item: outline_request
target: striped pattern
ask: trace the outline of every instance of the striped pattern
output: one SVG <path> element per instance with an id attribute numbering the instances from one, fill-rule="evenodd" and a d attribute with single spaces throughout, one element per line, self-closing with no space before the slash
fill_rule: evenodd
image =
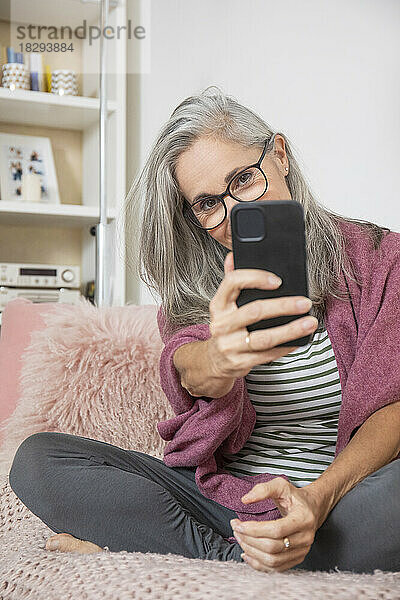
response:
<path id="1" fill-rule="evenodd" d="M 224 469 L 238 477 L 263 473 L 286 474 L 290 482 L 301 488 L 314 480 L 327 468 L 334 458 L 341 401 L 341 388 L 336 361 L 326 328 L 322 327 L 317 330 L 309 345 L 298 348 L 277 360 L 270 363 L 254 367 L 245 378 L 250 399 L 256 411 L 256 424 L 250 437 L 242 449 L 234 455 L 224 454 Z"/>

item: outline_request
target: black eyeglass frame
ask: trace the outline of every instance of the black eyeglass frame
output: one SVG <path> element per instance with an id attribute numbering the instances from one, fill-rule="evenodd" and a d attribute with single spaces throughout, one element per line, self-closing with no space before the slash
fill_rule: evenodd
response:
<path id="1" fill-rule="evenodd" d="M 268 140 L 265 140 L 263 150 L 259 160 L 255 163 L 247 166 L 232 177 L 223 193 L 216 195 L 212 195 L 206 196 L 200 199 L 193 204 L 191 204 L 185 199 L 184 201 L 183 212 L 185 216 L 187 215 L 191 222 L 197 227 L 206 230 L 212 230 L 221 225 L 227 217 L 227 207 L 224 200 L 225 196 L 229 195 L 235 200 L 241 202 L 252 202 L 256 201 L 264 195 L 268 189 L 269 185 L 268 179 L 261 166 L 261 163 L 265 156 Z M 234 196 L 234 194 L 230 192 L 230 186 L 235 179 L 252 167 L 258 168 L 262 174 L 265 180 L 265 189 L 258 197 L 250 201 L 242 200 Z M 225 213 L 223 218 L 219 224 L 209 228 L 203 227 L 197 219 L 192 209 L 198 203 L 211 199 L 211 198 L 216 199 L 223 204 Z"/>

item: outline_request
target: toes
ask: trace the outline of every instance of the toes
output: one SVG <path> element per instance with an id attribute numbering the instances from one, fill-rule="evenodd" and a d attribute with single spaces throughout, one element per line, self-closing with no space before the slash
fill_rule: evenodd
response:
<path id="1" fill-rule="evenodd" d="M 94 553 L 104 551 L 101 547 L 89 541 L 78 539 L 67 533 L 61 533 L 51 537 L 47 540 L 46 547 L 47 550 L 59 550 L 65 552 Z"/>
<path id="2" fill-rule="evenodd" d="M 46 545 L 46 549 L 51 550 L 55 550 L 68 551 L 74 549 L 75 545 L 80 543 L 80 540 L 74 538 L 71 534 L 65 533 L 61 533 L 50 537 L 47 541 Z"/>
<path id="3" fill-rule="evenodd" d="M 59 544 L 55 537 L 53 537 L 48 539 L 45 546 L 47 550 L 55 550 L 57 549 Z"/>

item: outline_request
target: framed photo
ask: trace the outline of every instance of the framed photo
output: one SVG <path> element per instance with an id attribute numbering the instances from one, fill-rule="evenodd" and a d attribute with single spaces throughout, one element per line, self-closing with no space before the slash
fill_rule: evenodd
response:
<path id="1" fill-rule="evenodd" d="M 0 133 L 0 200 L 23 202 L 22 175 L 33 173 L 40 176 L 40 201 L 45 203 L 60 204 L 58 186 L 50 138 L 6 133 Z"/>

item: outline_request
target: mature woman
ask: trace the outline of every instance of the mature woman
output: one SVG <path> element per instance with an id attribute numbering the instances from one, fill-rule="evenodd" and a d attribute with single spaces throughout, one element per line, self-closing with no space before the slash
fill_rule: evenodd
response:
<path id="1" fill-rule="evenodd" d="M 28 437 L 19 447 L 10 474 L 10 484 L 24 503 L 54 530 L 68 534 L 52 536 L 61 550 L 98 551 L 103 549 L 179 554 L 194 558 L 243 561 L 260 571 L 282 571 L 292 568 L 315 570 L 339 569 L 360 572 L 400 569 L 400 410 L 399 328 L 400 306 L 400 234 L 374 224 L 341 217 L 316 203 L 284 134 L 274 132 L 259 116 L 220 91 L 209 90 L 185 100 L 176 108 L 158 136 L 143 171 L 131 187 L 128 210 L 140 224 L 140 275 L 162 298 L 157 321 L 165 345 L 160 360 L 161 384 L 177 416 L 158 424 L 159 433 L 167 442 L 163 460 L 79 436 L 45 432 Z M 304 206 L 310 298 L 286 297 L 254 301 L 239 308 L 235 302 L 242 288 L 278 289 L 282 282 L 265 270 L 233 269 L 230 210 L 239 201 L 294 199 Z M 310 309 L 311 316 L 298 318 L 286 325 L 248 333 L 247 326 L 262 319 L 285 315 L 303 315 Z M 307 346 L 278 346 L 304 336 L 305 331 L 314 335 Z M 339 150 L 334 183 L 340 194 Z M 34 464 L 40 464 L 40 480 L 30 475 Z"/>

